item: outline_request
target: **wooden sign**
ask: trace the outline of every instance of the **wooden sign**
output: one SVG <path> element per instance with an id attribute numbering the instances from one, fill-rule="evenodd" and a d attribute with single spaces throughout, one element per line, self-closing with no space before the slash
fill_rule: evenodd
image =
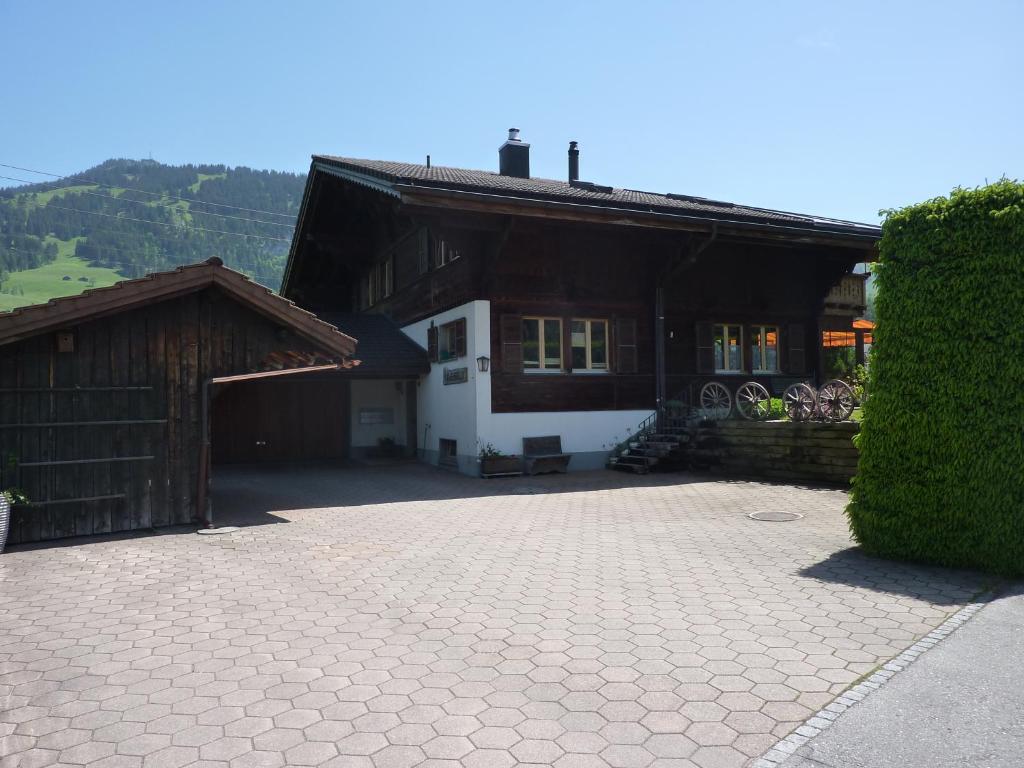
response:
<path id="1" fill-rule="evenodd" d="M 468 367 L 461 367 L 459 368 L 445 368 L 443 372 L 443 381 L 444 385 L 463 383 L 468 381 Z"/>

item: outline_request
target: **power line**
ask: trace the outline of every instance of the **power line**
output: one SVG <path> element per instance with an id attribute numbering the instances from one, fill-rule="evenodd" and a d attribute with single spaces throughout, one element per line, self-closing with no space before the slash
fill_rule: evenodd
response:
<path id="1" fill-rule="evenodd" d="M 106 264 L 111 264 L 123 267 L 142 268 L 146 266 L 137 262 L 131 262 L 115 261 L 104 258 L 95 260 L 103 261 Z M 13 252 L 31 256 L 40 256 L 38 252 L 35 253 L 12 247 L 10 248 L 0 248 L 0 254 Z M 195 264 L 200 262 L 172 262 L 168 266 L 173 269 L 178 266 L 186 266 Z M 252 268 L 251 273 L 254 276 L 265 276 L 264 272 Z M 171 255 L 165 253 L 155 254 L 172 260 Z M 76 258 L 80 258 L 84 261 L 89 261 L 90 259 L 73 254 Z M 13 272 L 9 273 L 9 277 L 16 273 L 24 270 L 16 270 Z M 48 266 L 54 262 L 47 262 L 39 266 Z M 91 264 L 89 266 L 95 268 L 104 268 Z M 236 268 L 226 265 L 230 268 L 234 269 Z"/>
<path id="2" fill-rule="evenodd" d="M 157 197 L 167 197 L 188 202 L 194 202 L 200 204 L 264 214 L 285 217 L 293 217 L 293 214 L 289 214 L 218 203 L 154 192 L 131 187 L 117 187 Z M 0 167 L 23 171 L 40 175 L 47 176 L 60 180 L 71 179 L 77 180 L 103 187 L 114 188 L 114 185 L 87 179 L 77 175 L 67 176 L 4 163 L 0 163 Z M 36 182 L 41 184 L 47 182 Z"/>
<path id="3" fill-rule="evenodd" d="M 85 194 L 122 203 L 130 203 L 147 206 L 158 205 L 179 211 L 175 203 L 167 203 L 160 201 L 155 201 L 151 203 L 102 194 L 86 190 L 75 190 L 69 194 Z M 206 215 L 264 225 L 284 227 L 294 229 L 294 224 L 281 223 L 215 213 L 198 210 L 193 210 L 189 208 L 188 213 Z M 0 174 L 0 178 L 30 184 L 35 184 L 30 180 L 16 178 Z"/>
<path id="4" fill-rule="evenodd" d="M 190 225 L 161 222 L 90 211 L 55 205 L 48 203 L 48 208 L 116 219 L 122 221 L 128 221 L 158 225 L 171 228 L 186 229 L 198 232 L 214 233 L 233 236 L 291 243 L 291 238 L 281 238 L 209 229 Z"/>

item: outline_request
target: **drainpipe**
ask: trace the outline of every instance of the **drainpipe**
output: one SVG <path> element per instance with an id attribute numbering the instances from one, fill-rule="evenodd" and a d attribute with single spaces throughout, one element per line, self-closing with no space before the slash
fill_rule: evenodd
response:
<path id="1" fill-rule="evenodd" d="M 692 266 L 696 261 L 697 257 L 716 241 L 718 234 L 718 223 L 713 221 L 709 236 L 696 247 L 691 249 L 689 254 L 684 258 L 680 257 L 667 265 L 658 278 L 655 293 L 655 351 L 656 373 L 656 403 L 657 427 L 661 429 L 661 415 L 667 401 L 667 371 L 666 367 L 664 285 L 674 278 L 682 269 Z"/>
<path id="2" fill-rule="evenodd" d="M 656 355 L 656 427 L 660 432 L 663 411 L 665 404 L 667 384 L 666 377 L 665 351 L 664 290 L 663 281 L 659 280 L 655 293 L 655 333 Z"/>

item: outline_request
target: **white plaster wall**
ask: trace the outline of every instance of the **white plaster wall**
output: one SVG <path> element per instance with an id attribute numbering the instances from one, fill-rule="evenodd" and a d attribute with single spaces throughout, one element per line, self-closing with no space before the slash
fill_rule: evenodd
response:
<path id="1" fill-rule="evenodd" d="M 430 373 L 420 379 L 418 389 L 418 442 L 427 459 L 433 463 L 438 461 L 440 438 L 457 440 L 460 471 L 475 473 L 476 457 L 478 452 L 477 433 L 480 387 L 486 385 L 488 412 L 490 408 L 490 387 L 489 374 L 480 374 L 477 369 L 476 357 L 490 354 L 489 333 L 490 303 L 486 301 L 473 301 L 403 328 L 404 332 L 423 347 L 427 348 L 427 331 L 432 322 L 437 326 L 464 317 L 467 322 L 467 353 L 465 357 L 445 363 L 432 363 Z M 467 367 L 468 382 L 446 385 L 442 381 L 444 368 Z"/>
<path id="2" fill-rule="evenodd" d="M 486 429 L 481 429 L 481 441 L 490 442 L 505 454 L 522 454 L 522 437 L 560 435 L 563 452 L 578 454 L 607 454 L 619 442 L 636 432 L 638 425 L 652 414 L 654 410 L 618 410 L 610 411 L 539 412 L 490 414 Z"/>
<path id="3" fill-rule="evenodd" d="M 570 469 L 588 469 L 603 466 L 610 450 L 619 442 L 635 432 L 639 424 L 653 414 L 652 410 L 492 413 L 490 372 L 482 373 L 477 370 L 476 357 L 491 357 L 491 332 L 490 301 L 474 301 L 404 328 L 405 332 L 423 347 L 427 347 L 427 331 L 432 320 L 438 326 L 463 316 L 467 321 L 467 356 L 446 366 L 468 368 L 468 383 L 444 386 L 443 379 L 444 364 L 432 364 L 430 375 L 421 379 L 418 389 L 418 438 L 428 460 L 437 463 L 440 437 L 458 440 L 459 470 L 473 475 L 478 471 L 477 456 L 479 448 L 489 443 L 505 454 L 522 454 L 522 437 L 561 435 L 563 451 L 574 454 Z M 428 424 L 426 440 L 423 444 L 424 427 Z"/>
<path id="4" fill-rule="evenodd" d="M 376 447 L 380 438 L 390 437 L 399 445 L 405 445 L 407 441 L 406 413 L 403 390 L 396 388 L 396 382 L 391 380 L 364 380 L 352 379 L 351 384 L 351 443 L 353 447 Z M 394 424 L 360 424 L 359 410 L 366 407 L 381 408 L 392 408 L 394 415 Z M 397 383 L 404 386 L 403 382 Z"/>

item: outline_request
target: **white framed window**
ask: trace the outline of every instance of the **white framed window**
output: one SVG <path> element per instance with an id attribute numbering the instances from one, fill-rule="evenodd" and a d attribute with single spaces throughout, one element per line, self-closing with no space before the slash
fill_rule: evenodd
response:
<path id="1" fill-rule="evenodd" d="M 466 318 L 461 318 L 444 324 L 439 327 L 438 336 L 438 361 L 443 363 L 455 360 L 465 355 L 466 339 Z"/>
<path id="2" fill-rule="evenodd" d="M 742 327 L 738 324 L 715 324 L 714 329 L 714 364 L 716 373 L 728 373 L 741 372 L 743 368 L 742 354 L 743 336 Z"/>
<path id="3" fill-rule="evenodd" d="M 571 322 L 571 366 L 573 371 L 583 371 L 604 372 L 608 371 L 608 320 L 580 319 L 573 318 Z"/>
<path id="4" fill-rule="evenodd" d="M 779 330 L 777 326 L 756 326 L 751 329 L 751 356 L 753 372 L 760 373 L 779 372 Z"/>
<path id="5" fill-rule="evenodd" d="M 460 257 L 460 251 L 448 241 L 439 238 L 434 240 L 434 264 L 438 267 L 442 267 L 456 260 Z"/>
<path id="6" fill-rule="evenodd" d="M 367 277 L 367 291 L 368 305 L 372 305 L 393 294 L 393 264 L 391 258 L 370 267 Z"/>
<path id="7" fill-rule="evenodd" d="M 562 321 L 558 318 L 524 317 L 522 321 L 522 336 L 521 343 L 523 366 L 525 371 L 562 371 Z"/>

